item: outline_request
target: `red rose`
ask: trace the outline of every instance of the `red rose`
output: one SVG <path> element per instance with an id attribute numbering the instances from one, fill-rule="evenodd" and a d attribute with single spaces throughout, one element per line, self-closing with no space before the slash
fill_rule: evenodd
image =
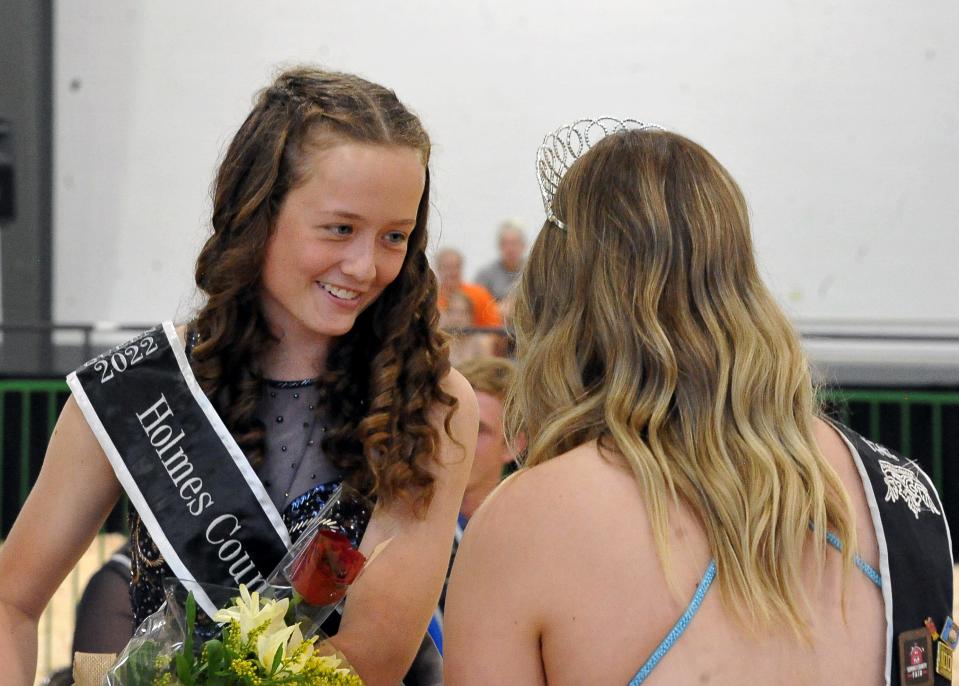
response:
<path id="1" fill-rule="evenodd" d="M 310 605 L 329 605 L 338 602 L 345 594 L 350 584 L 354 581 L 366 562 L 365 556 L 352 546 L 351 542 L 344 534 L 327 529 L 321 529 L 293 563 L 291 581 L 295 590 Z"/>

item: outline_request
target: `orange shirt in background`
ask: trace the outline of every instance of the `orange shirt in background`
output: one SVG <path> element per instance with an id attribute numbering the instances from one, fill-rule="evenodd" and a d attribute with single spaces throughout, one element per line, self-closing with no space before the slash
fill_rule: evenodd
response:
<path id="1" fill-rule="evenodd" d="M 479 327 L 499 327 L 503 325 L 502 318 L 495 300 L 486 288 L 477 284 L 461 283 L 459 289 L 470 301 L 473 307 L 473 325 Z M 447 299 L 441 292 L 438 296 L 438 309 L 443 312 L 447 307 Z"/>

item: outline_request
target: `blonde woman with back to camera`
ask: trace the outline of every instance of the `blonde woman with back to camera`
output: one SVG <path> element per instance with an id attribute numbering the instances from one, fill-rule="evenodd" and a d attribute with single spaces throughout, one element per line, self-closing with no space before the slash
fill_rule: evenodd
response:
<path id="1" fill-rule="evenodd" d="M 529 437 L 525 468 L 502 485 L 473 517 L 458 553 L 446 603 L 446 678 L 451 686 L 478 684 L 807 684 L 816 686 L 949 683 L 935 671 L 939 646 L 923 623 L 928 616 L 940 629 L 952 607 L 951 546 L 940 500 L 928 478 L 913 463 L 822 417 L 798 337 L 757 274 L 744 198 L 730 175 L 706 150 L 684 137 L 639 122 L 604 119 L 579 121 L 548 136 L 539 152 L 538 164 L 547 216 L 521 278 L 514 312 L 519 361 L 518 379 L 507 409 L 509 434 Z"/>

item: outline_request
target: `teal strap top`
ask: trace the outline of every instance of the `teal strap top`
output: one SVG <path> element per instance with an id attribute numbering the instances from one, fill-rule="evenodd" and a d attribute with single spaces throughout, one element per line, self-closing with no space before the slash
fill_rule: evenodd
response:
<path id="1" fill-rule="evenodd" d="M 629 683 L 629 686 L 640 686 L 649 675 L 684 632 L 697 612 L 716 576 L 716 564 L 714 559 L 707 568 L 686 610 L 670 631 Z M 860 558 L 858 554 L 853 558 L 856 565 L 876 586 L 881 588 L 881 576 L 877 570 Z M 843 544 L 834 533 L 828 532 L 826 541 L 841 553 Z"/>

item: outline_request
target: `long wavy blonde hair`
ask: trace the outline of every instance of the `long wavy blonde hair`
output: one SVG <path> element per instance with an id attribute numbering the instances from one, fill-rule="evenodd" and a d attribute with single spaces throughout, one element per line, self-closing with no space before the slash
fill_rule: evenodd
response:
<path id="1" fill-rule="evenodd" d="M 844 541 L 845 580 L 856 548 L 856 534 L 849 497 L 814 441 L 811 422 L 819 411 L 799 339 L 759 277 L 753 254 L 745 200 L 733 179 L 712 155 L 691 140 L 669 132 L 632 130 L 607 136 L 575 162 L 564 176 L 553 201 L 554 213 L 569 227 L 564 231 L 547 221 L 533 247 L 519 286 L 514 315 L 519 363 L 518 376 L 507 404 L 507 429 L 511 436 L 528 436 L 527 466 L 533 466 L 595 439 L 603 453 L 620 455 L 631 469 L 645 500 L 660 558 L 668 577 L 667 514 L 671 503 L 685 502 L 701 520 L 717 565 L 717 578 L 725 604 L 748 623 L 784 620 L 801 635 L 807 632 L 808 603 L 802 592 L 802 558 L 810 544 L 822 562 L 828 529 Z"/>

